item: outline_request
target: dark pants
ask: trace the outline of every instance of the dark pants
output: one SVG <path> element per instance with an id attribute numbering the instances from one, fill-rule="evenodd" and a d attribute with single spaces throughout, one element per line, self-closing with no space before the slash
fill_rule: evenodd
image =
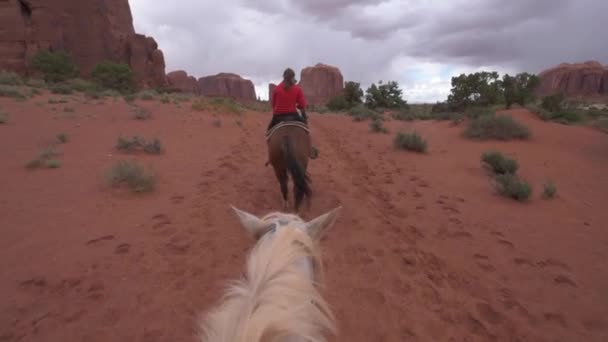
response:
<path id="1" fill-rule="evenodd" d="M 277 115 L 273 115 L 271 120 L 268 126 L 267 130 L 269 130 L 273 127 L 280 122 L 289 121 L 298 121 L 307 124 L 307 120 L 306 119 L 302 117 L 296 112 L 297 113 L 289 113 Z"/>

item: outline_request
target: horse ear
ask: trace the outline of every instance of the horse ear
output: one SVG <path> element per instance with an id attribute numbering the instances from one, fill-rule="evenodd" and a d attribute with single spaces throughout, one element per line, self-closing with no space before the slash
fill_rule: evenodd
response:
<path id="1" fill-rule="evenodd" d="M 317 239 L 321 237 L 322 233 L 331 227 L 334 223 L 336 219 L 339 212 L 341 211 L 342 207 L 340 206 L 306 223 L 306 229 L 308 233 L 312 238 Z"/>
<path id="2" fill-rule="evenodd" d="M 239 218 L 242 225 L 252 236 L 256 237 L 260 235 L 266 224 L 261 219 L 254 215 L 244 211 L 240 210 L 235 207 L 231 205 L 232 208 L 235 212 Z"/>

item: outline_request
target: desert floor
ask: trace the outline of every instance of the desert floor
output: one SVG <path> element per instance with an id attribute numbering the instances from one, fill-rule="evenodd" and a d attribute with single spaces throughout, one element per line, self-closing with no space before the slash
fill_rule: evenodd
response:
<path id="1" fill-rule="evenodd" d="M 311 113 L 313 141 L 321 151 L 320 158 L 309 163 L 314 195 L 311 211 L 302 215 L 308 220 L 341 204 L 344 211 L 322 242 L 327 277 L 323 293 L 338 318 L 339 334 L 330 341 L 608 341 L 608 136 L 591 128 L 542 122 L 526 110 L 508 112 L 532 130 L 532 140 L 511 142 L 476 142 L 461 137 L 463 125 L 431 121 L 386 121 L 391 134 L 370 133 L 367 122 L 354 122 L 349 116 Z M 250 111 L 241 114 L 191 110 L 191 105 L 138 100 L 137 104 L 153 113 L 149 120 L 135 120 L 128 104 L 122 98 L 86 101 L 82 96 L 41 95 L 23 102 L 0 97 L 0 106 L 9 116 L 0 130 L 0 341 L 195 341 L 196 317 L 218 302 L 227 281 L 241 276 L 247 253 L 254 243 L 241 227 L 230 205 L 261 215 L 281 208 L 279 187 L 271 167 L 264 167 L 267 152 L 263 135 L 270 113 Z M 520 174 L 534 186 L 533 196 L 526 204 L 498 196 L 479 156 L 493 147 L 519 160 Z M 152 168 L 159 178 L 155 192 L 138 194 L 104 185 L 103 172 L 120 159 L 135 159 Z M 127 154 L 114 149 L 120 134 L 159 138 L 165 151 L 160 155 Z M 63 131 L 70 137 L 66 144 L 57 144 L 61 168 L 27 169 L 24 165 Z M 391 144 L 395 131 L 415 129 L 430 143 L 427 155 L 395 150 Z M 550 179 L 557 185 L 558 196 L 550 201 L 542 198 L 542 185 Z M 50 104 L 48 99 L 66 97 L 68 103 Z"/>

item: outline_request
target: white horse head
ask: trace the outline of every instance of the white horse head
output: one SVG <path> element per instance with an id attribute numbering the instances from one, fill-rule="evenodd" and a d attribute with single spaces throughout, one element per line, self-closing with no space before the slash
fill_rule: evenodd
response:
<path id="1" fill-rule="evenodd" d="M 205 341 L 222 342 L 295 341 L 325 341 L 324 331 L 336 332 L 333 314 L 317 289 L 322 270 L 318 243 L 324 232 L 333 225 L 341 206 L 310 221 L 306 222 L 296 215 L 278 212 L 271 213 L 261 218 L 233 207 L 242 225 L 258 242 L 248 257 L 246 276 L 232 285 L 227 292 L 222 305 L 209 313 L 202 325 Z"/>

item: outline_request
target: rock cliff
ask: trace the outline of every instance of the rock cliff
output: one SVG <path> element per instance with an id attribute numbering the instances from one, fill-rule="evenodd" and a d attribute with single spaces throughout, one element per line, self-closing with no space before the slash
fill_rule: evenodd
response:
<path id="1" fill-rule="evenodd" d="M 39 49 L 62 50 L 69 52 L 80 70 L 82 76 L 86 77 L 97 63 L 107 60 L 128 63 L 134 71 L 138 85 L 146 87 L 166 85 L 164 57 L 153 38 L 137 34 L 134 30 L 132 16 L 128 0 L 1 0 L 0 5 L 0 68 L 27 74 L 29 70 L 28 61 Z"/>
<path id="2" fill-rule="evenodd" d="M 539 73 L 540 83 L 535 91 L 538 95 L 545 96 L 561 92 L 567 97 L 592 97 L 608 95 L 608 66 L 604 66 L 596 61 L 587 61 L 589 62 L 573 64 L 564 63 Z"/>
<path id="3" fill-rule="evenodd" d="M 198 86 L 200 90 L 200 94 L 204 96 L 213 96 L 230 97 L 239 100 L 250 100 L 254 101 L 257 100 L 253 81 L 245 79 L 238 75 L 231 73 L 220 73 L 216 75 L 202 77 L 198 79 Z"/>
<path id="4" fill-rule="evenodd" d="M 339 69 L 336 67 L 319 63 L 312 67 L 307 67 L 302 70 L 299 84 L 302 88 L 309 105 L 325 105 L 333 97 L 342 94 L 344 89 L 344 82 L 343 77 Z"/>
<path id="5" fill-rule="evenodd" d="M 200 94 L 200 92 L 196 78 L 193 76 L 189 76 L 186 72 L 182 70 L 177 70 L 179 71 L 174 71 L 167 74 L 167 80 L 169 87 L 178 90 L 182 92 L 198 95 Z"/>

